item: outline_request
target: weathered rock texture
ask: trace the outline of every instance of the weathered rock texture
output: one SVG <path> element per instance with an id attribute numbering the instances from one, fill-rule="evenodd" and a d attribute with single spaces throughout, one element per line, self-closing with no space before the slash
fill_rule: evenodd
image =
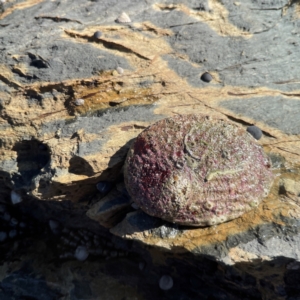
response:
<path id="1" fill-rule="evenodd" d="M 80 272 L 74 260 L 53 263 L 51 248 L 58 242 L 54 239 L 47 244 L 44 233 L 36 238 L 42 245 L 41 255 L 22 254 L 20 249 L 28 249 L 34 253 L 39 247 L 28 248 L 29 244 L 36 245 L 31 239 L 22 241 L 20 228 L 2 243 L 4 261 L 1 270 L 1 299 L 18 299 L 19 295 L 34 299 L 72 299 L 121 299 L 119 292 L 126 285 L 127 299 L 221 299 L 296 299 L 300 294 L 298 283 L 300 274 L 299 262 L 300 200 L 299 196 L 300 112 L 300 43 L 300 3 L 293 0 L 275 0 L 271 1 L 249 0 L 238 2 L 223 0 L 175 1 L 79 1 L 7 0 L 0 3 L 0 171 L 1 201 L 6 207 L 1 213 L 1 227 L 6 233 L 15 223 L 7 216 L 14 214 L 17 220 L 24 218 L 34 219 L 38 225 L 30 225 L 43 229 L 51 218 L 60 222 L 62 227 L 77 230 L 84 228 L 108 239 L 131 240 L 121 246 L 140 262 L 144 261 L 148 267 L 142 274 L 137 267 L 131 268 L 134 258 L 113 258 L 108 262 L 101 260 L 102 267 L 94 264 L 92 257 L 80 265 L 86 272 Z M 170 115 L 196 113 L 231 119 L 245 127 L 253 124 L 261 128 L 264 134 L 259 143 L 272 159 L 276 180 L 269 196 L 254 210 L 237 219 L 214 227 L 198 229 L 176 227 L 151 217 L 132 207 L 126 191 L 122 189 L 122 165 L 132 141 L 141 131 L 154 122 Z M 158 290 L 159 277 L 172 274 L 175 287 L 165 292 Z M 106 195 L 97 194 L 96 183 L 105 180 L 113 182 L 116 186 Z M 11 207 L 10 196 L 12 189 L 23 198 L 23 202 Z M 116 18 L 125 10 L 132 23 L 115 23 Z M 206 71 L 214 78 L 208 83 L 200 79 Z M 94 38 L 94 31 L 102 31 L 100 38 Z M 76 99 L 84 99 L 84 105 L 76 105 Z M 17 264 L 15 257 L 25 259 L 23 264 Z M 54 279 L 59 272 L 64 280 Z M 125 71 L 121 74 L 116 70 L 119 66 Z M 102 284 L 99 291 L 99 276 Z M 109 293 L 105 288 L 110 285 Z"/>

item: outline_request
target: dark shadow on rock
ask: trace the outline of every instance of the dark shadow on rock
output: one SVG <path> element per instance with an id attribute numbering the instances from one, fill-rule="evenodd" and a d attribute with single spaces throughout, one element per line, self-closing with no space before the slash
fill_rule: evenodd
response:
<path id="1" fill-rule="evenodd" d="M 41 170 L 49 163 L 51 158 L 51 154 L 48 146 L 45 144 L 37 140 L 22 140 L 24 141 L 18 142 L 14 145 L 13 150 L 17 152 L 18 174 L 13 174 L 12 176 L 15 183 L 15 188 L 30 188 L 32 179 L 39 174 Z"/>
<path id="2" fill-rule="evenodd" d="M 64 261 L 55 265 L 52 263 L 53 256 L 51 247 L 36 247 L 50 238 L 43 232 L 38 239 L 31 239 L 27 250 L 23 248 L 15 252 L 6 246 L 5 250 L 10 252 L 9 259 L 16 265 L 21 257 L 20 268 L 7 268 L 5 277 L 0 282 L 0 299 L 12 299 L 22 294 L 30 297 L 25 299 L 59 299 L 61 293 L 71 294 L 76 299 L 82 299 L 84 294 L 88 300 L 97 299 L 94 290 L 89 288 L 99 282 L 99 277 L 108 278 L 113 286 L 117 283 L 137 291 L 143 297 L 138 299 L 188 300 L 199 299 L 215 300 L 224 299 L 232 300 L 281 299 L 297 300 L 300 295 L 300 263 L 293 258 L 282 256 L 270 257 L 266 260 L 258 259 L 243 259 L 243 257 L 235 257 L 236 261 L 231 264 L 218 260 L 213 250 L 208 254 L 186 252 L 182 253 L 164 250 L 158 247 L 146 246 L 139 242 L 121 243 L 126 241 L 108 234 L 101 226 L 84 215 L 84 207 L 79 208 L 70 202 L 64 201 L 39 201 L 25 195 L 24 200 L 19 207 L 21 216 L 27 216 L 29 220 L 34 219 L 45 225 L 45 220 L 53 219 L 59 221 L 63 227 L 88 230 L 110 238 L 113 245 L 110 251 L 121 249 L 130 252 L 128 257 L 103 258 L 90 257 L 79 265 L 77 260 L 70 259 L 66 265 Z M 165 291 L 160 289 L 159 280 L 164 275 L 170 275 L 173 280 L 173 287 Z M 66 270 L 66 266 L 72 276 L 63 283 L 52 282 L 49 286 L 47 278 L 61 278 Z M 133 219 L 129 222 L 143 230 L 153 228 L 153 224 L 140 224 L 142 219 Z M 232 240 L 225 245 L 231 248 L 244 246 Z M 39 292 L 53 297 L 47 298 L 38 297 Z M 111 290 L 109 292 L 113 297 L 117 291 Z M 90 272 L 96 265 L 96 272 Z M 210 245 L 211 249 L 219 245 Z M 24 253 L 31 253 L 25 258 Z M 62 254 L 58 249 L 56 255 Z M 4 244 L 0 244 L 1 252 Z M 114 243 L 117 238 L 120 243 Z M 141 217 L 148 217 L 140 213 Z M 235 237 L 240 242 L 241 238 Z M 51 273 L 56 275 L 51 277 Z"/>
<path id="3" fill-rule="evenodd" d="M 86 160 L 78 156 L 75 156 L 71 158 L 69 162 L 69 166 L 68 170 L 69 172 L 74 174 L 79 175 L 93 176 L 94 174 L 93 168 L 91 166 Z"/>
<path id="4" fill-rule="evenodd" d="M 1 288 L 0 297 L 2 299 L 7 299 L 2 296 L 2 292 L 6 296 L 12 297 L 8 299 L 33 300 L 48 300 L 59 299 L 62 295 L 57 288 L 52 287 L 48 286 L 47 281 L 45 277 L 40 277 L 36 274 L 34 274 L 34 270 L 30 267 L 30 263 L 24 265 L 21 269 L 11 273 L 0 283 Z"/>
<path id="5" fill-rule="evenodd" d="M 132 230 L 128 230 L 128 234 L 133 234 L 137 232 L 142 232 L 148 230 L 154 231 L 152 230 L 154 230 L 163 224 L 162 220 L 151 216 L 147 214 L 140 210 L 137 211 L 129 214 L 128 216 L 127 214 L 127 220 L 126 220 L 130 225 L 130 229 Z"/>
<path id="6" fill-rule="evenodd" d="M 125 162 L 126 157 L 129 149 L 131 145 L 135 139 L 131 139 L 117 151 L 111 157 L 109 161 L 108 166 L 112 166 L 116 164 L 117 163 L 122 162 L 123 165 Z"/>
<path id="7" fill-rule="evenodd" d="M 293 300 L 299 299 L 300 293 L 299 283 L 300 270 L 288 270 L 288 266 L 293 263 L 292 259 L 285 257 L 277 257 L 268 261 L 254 260 L 250 262 L 240 262 L 233 265 L 229 265 L 216 261 L 212 256 L 202 255 L 196 257 L 190 254 L 182 254 L 162 253 L 152 248 L 144 248 L 140 247 L 139 255 L 133 255 L 130 261 L 111 260 L 106 263 L 104 267 L 104 272 L 116 280 L 127 286 L 135 287 L 145 300 L 155 299 L 174 300 L 180 299 L 187 300 L 196 299 L 217 300 L 221 299 L 232 300 L 286 299 Z M 159 289 L 159 280 L 164 275 L 168 275 L 172 277 L 173 281 L 173 287 L 166 291 Z M 141 270 L 140 265 L 141 261 L 145 267 Z M 158 257 L 162 259 L 160 263 L 156 262 Z"/>
<path id="8" fill-rule="evenodd" d="M 69 200 L 73 202 L 79 202 L 94 203 L 93 200 L 100 193 L 97 189 L 97 183 L 102 181 L 106 181 L 114 183 L 119 176 L 120 171 L 122 167 L 123 163 L 119 163 L 112 168 L 108 168 L 102 172 L 99 176 L 95 176 L 95 174 L 91 172 L 87 172 L 83 175 L 89 174 L 94 175 L 94 177 L 88 177 L 88 178 L 72 182 L 72 183 L 65 184 L 51 180 L 40 178 L 39 185 L 37 190 L 40 195 L 39 198 L 46 200 L 50 200 L 54 197 L 58 200 Z M 77 170 L 74 168 L 75 172 Z"/>

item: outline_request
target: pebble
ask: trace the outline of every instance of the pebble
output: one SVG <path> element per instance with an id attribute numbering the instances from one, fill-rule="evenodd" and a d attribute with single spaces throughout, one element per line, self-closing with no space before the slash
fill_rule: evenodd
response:
<path id="1" fill-rule="evenodd" d="M 167 290 L 171 289 L 173 286 L 173 280 L 171 276 L 167 275 L 163 275 L 160 279 L 159 282 L 159 286 L 161 289 L 166 291 Z"/>
<path id="2" fill-rule="evenodd" d="M 102 32 L 100 31 L 96 31 L 93 36 L 95 39 L 100 39 L 101 35 L 102 37 Z"/>
<path id="3" fill-rule="evenodd" d="M 203 81 L 208 83 L 213 79 L 210 73 L 206 72 L 202 74 L 200 79 Z"/>
<path id="4" fill-rule="evenodd" d="M 20 195 L 14 191 L 12 189 L 11 194 L 11 201 L 13 205 L 14 203 L 14 205 L 18 203 L 22 202 L 22 199 Z"/>
<path id="5" fill-rule="evenodd" d="M 259 140 L 262 136 L 262 132 L 260 128 L 254 125 L 250 126 L 247 127 L 247 132 L 251 134 L 256 140 Z"/>
<path id="6" fill-rule="evenodd" d="M 86 247 L 82 246 L 78 246 L 75 251 L 75 255 L 74 255 L 77 260 L 82 261 L 86 260 L 89 255 L 89 253 Z"/>
<path id="7" fill-rule="evenodd" d="M 76 106 L 80 106 L 84 105 L 85 100 L 83 99 L 76 99 L 74 102 L 74 103 Z"/>

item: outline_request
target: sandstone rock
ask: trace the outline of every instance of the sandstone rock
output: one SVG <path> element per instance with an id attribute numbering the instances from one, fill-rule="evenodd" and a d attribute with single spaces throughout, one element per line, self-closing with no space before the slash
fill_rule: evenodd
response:
<path id="1" fill-rule="evenodd" d="M 290 197 L 298 202 L 300 201 L 300 182 L 297 180 L 292 179 L 288 178 L 282 178 L 280 181 L 280 186 L 281 192 L 289 197 Z"/>

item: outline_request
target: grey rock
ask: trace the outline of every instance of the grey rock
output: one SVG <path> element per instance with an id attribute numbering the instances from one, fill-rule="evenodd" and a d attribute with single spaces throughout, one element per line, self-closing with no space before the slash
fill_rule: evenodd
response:
<path id="1" fill-rule="evenodd" d="M 278 256 L 283 256 L 288 258 L 292 258 L 300 262 L 300 253 L 299 249 L 300 241 L 300 236 L 298 233 L 297 235 L 288 237 L 284 237 L 279 235 L 274 235 L 268 239 L 261 243 L 256 240 L 247 243 L 241 246 L 241 250 L 242 249 L 246 251 L 250 251 L 255 254 L 261 256 L 267 256 L 273 258 L 280 257 Z"/>
<path id="2" fill-rule="evenodd" d="M 267 97 L 260 97 L 253 99 L 239 99 L 223 101 L 221 103 L 222 106 L 231 110 L 238 114 L 242 114 L 250 117 L 258 121 L 262 121 L 268 125 L 275 128 L 279 129 L 288 134 L 300 134 L 300 120 L 296 116 L 300 110 L 300 103 L 295 99 L 285 99 L 280 96 L 274 96 L 270 97 L 266 96 Z"/>
<path id="3" fill-rule="evenodd" d="M 157 232 L 159 232 L 161 238 L 175 238 L 177 235 L 179 231 L 178 230 L 178 229 L 170 227 L 168 227 L 164 225 L 160 226 L 157 230 Z"/>

